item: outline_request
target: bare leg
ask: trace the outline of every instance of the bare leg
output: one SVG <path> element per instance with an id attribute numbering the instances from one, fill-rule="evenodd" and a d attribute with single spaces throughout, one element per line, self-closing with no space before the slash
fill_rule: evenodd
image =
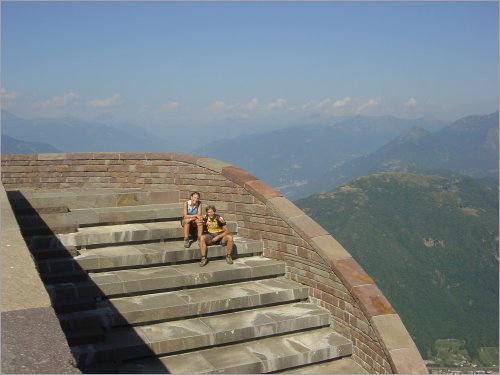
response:
<path id="1" fill-rule="evenodd" d="M 201 241 L 203 230 L 203 224 L 201 220 L 197 220 L 196 222 L 197 226 L 197 236 L 201 243 Z"/>
<path id="2" fill-rule="evenodd" d="M 191 225 L 189 221 L 185 222 L 184 222 L 183 226 L 184 238 L 184 246 L 185 248 L 189 248 L 190 244 L 189 239 L 189 235 L 190 227 Z"/>
<path id="3" fill-rule="evenodd" d="M 230 255 L 232 254 L 234 242 L 233 237 L 232 235 L 227 235 L 226 237 L 225 235 L 226 244 L 227 254 Z"/>
<path id="4" fill-rule="evenodd" d="M 203 235 L 202 237 L 201 235 L 200 245 L 200 249 L 201 257 L 206 257 L 207 253 L 207 242 L 208 236 Z"/>
<path id="5" fill-rule="evenodd" d="M 233 264 L 232 256 L 233 246 L 234 243 L 232 235 L 229 234 L 224 237 L 224 241 L 226 242 L 226 252 L 227 250 L 226 258 L 226 262 L 229 264 Z"/>
<path id="6" fill-rule="evenodd" d="M 206 256 L 207 254 L 207 245 L 211 243 L 210 238 L 209 236 L 202 236 L 200 240 L 200 250 L 201 254 L 200 267 L 202 267 L 206 265 L 208 261 Z"/>

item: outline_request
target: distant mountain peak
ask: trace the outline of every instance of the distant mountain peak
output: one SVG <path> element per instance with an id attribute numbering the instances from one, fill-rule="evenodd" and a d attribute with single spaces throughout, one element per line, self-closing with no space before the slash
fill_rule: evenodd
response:
<path id="1" fill-rule="evenodd" d="M 412 126 L 408 128 L 398 137 L 398 142 L 401 143 L 416 143 L 421 140 L 431 135 L 432 133 L 418 126 Z"/>

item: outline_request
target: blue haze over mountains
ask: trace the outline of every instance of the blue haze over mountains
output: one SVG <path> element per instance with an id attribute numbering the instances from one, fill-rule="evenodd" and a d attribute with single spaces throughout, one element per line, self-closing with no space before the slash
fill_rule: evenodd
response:
<path id="1" fill-rule="evenodd" d="M 194 149 L 182 142 L 182 132 L 175 134 L 150 133 L 142 128 L 128 124 L 121 124 L 86 121 L 74 118 L 42 119 L 24 119 L 2 110 L 2 153 L 57 152 L 142 152 L 152 151 L 165 152 L 175 151 L 190 152 L 222 160 L 243 168 L 281 191 L 290 199 L 298 199 L 322 191 L 330 190 L 359 176 L 388 171 L 418 172 L 431 173 L 451 171 L 478 178 L 486 177 L 498 180 L 498 112 L 486 115 L 469 116 L 451 123 L 431 117 L 424 117 L 416 119 L 402 119 L 390 116 L 356 116 L 348 118 L 333 118 L 327 123 L 320 121 L 316 123 L 216 140 Z"/>

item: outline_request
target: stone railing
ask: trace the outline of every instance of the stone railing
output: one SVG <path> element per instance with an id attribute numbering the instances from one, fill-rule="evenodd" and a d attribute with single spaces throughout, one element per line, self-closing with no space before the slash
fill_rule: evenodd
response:
<path id="1" fill-rule="evenodd" d="M 147 190 L 164 190 L 172 195 L 172 201 L 181 201 L 187 199 L 192 191 L 200 192 L 203 203 L 214 203 L 227 220 L 237 221 L 239 234 L 248 238 L 264 240 L 265 256 L 286 261 L 288 278 L 309 286 L 311 299 L 331 312 L 334 329 L 353 341 L 353 359 L 370 373 L 426 373 L 427 369 L 413 341 L 396 312 L 371 278 L 342 246 L 325 230 L 280 193 L 246 171 L 225 162 L 195 155 L 175 153 L 67 153 L 63 154 L 22 154 L 2 155 L 2 181 L 6 190 L 23 189 L 42 190 L 68 188 L 141 188 Z"/>

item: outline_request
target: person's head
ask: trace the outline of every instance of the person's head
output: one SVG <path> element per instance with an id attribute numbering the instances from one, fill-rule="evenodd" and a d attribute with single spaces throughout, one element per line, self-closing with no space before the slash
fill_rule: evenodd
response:
<path id="1" fill-rule="evenodd" d="M 196 192 L 192 192 L 190 197 L 192 202 L 195 203 L 200 199 L 200 193 Z"/>
<path id="2" fill-rule="evenodd" d="M 206 207 L 206 212 L 208 216 L 208 217 L 213 218 L 215 216 L 216 210 L 216 209 L 214 205 L 210 205 Z"/>

